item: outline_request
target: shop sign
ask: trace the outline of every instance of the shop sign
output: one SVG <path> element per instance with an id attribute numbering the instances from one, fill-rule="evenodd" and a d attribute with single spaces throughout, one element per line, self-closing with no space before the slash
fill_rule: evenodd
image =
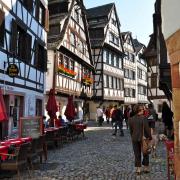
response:
<path id="1" fill-rule="evenodd" d="M 16 77 L 18 75 L 19 71 L 19 69 L 17 65 L 15 64 L 10 64 L 7 68 L 7 72 L 8 76 L 12 77 Z"/>

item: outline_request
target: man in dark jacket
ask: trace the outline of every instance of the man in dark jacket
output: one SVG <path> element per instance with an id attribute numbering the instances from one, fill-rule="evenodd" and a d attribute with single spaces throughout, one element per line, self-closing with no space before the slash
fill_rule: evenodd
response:
<path id="1" fill-rule="evenodd" d="M 119 127 L 120 132 L 120 136 L 124 136 L 123 127 L 123 120 L 124 118 L 123 113 L 119 107 L 117 110 L 117 105 L 115 105 L 114 108 L 113 114 L 115 125 L 115 130 L 113 134 L 115 137 L 117 133 L 117 127 Z"/>
<path id="2" fill-rule="evenodd" d="M 135 111 L 136 113 L 136 115 L 135 115 L 129 119 L 129 126 L 132 142 L 135 158 L 135 167 L 137 168 L 136 171 L 139 175 L 141 171 L 141 153 L 142 141 L 143 135 L 147 138 L 151 140 L 152 139 L 151 135 L 151 131 L 148 124 L 147 118 L 144 117 L 144 110 L 143 106 L 139 105 L 138 104 Z M 143 160 L 142 164 L 143 164 L 145 168 L 144 167 L 144 172 L 149 172 L 149 156 L 148 154 L 144 155 L 143 153 Z"/>

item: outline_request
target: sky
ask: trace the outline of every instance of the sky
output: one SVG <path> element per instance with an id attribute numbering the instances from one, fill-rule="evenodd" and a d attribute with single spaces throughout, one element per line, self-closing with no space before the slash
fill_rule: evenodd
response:
<path id="1" fill-rule="evenodd" d="M 84 3 L 87 9 L 90 8 L 114 2 L 115 3 L 118 15 L 121 25 L 120 29 L 122 33 L 123 32 L 127 31 L 131 31 L 132 33 L 133 38 L 137 38 L 140 42 L 147 46 L 149 41 L 149 35 L 153 33 L 153 22 L 152 15 L 154 12 L 154 6 L 155 0 L 102 0 L 84 0 Z"/>

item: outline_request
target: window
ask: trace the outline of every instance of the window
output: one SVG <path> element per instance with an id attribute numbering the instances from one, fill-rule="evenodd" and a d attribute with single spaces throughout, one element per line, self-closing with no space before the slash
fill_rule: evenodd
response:
<path id="1" fill-rule="evenodd" d="M 125 78 L 129 78 L 129 70 L 128 69 L 124 69 L 124 74 Z"/>
<path id="2" fill-rule="evenodd" d="M 137 71 L 137 75 L 139 79 L 142 79 L 142 69 L 138 68 Z"/>
<path id="3" fill-rule="evenodd" d="M 110 76 L 106 75 L 107 76 L 106 79 L 106 83 L 108 89 L 109 87 L 109 77 Z"/>
<path id="4" fill-rule="evenodd" d="M 135 98 L 135 89 L 132 89 L 132 97 Z"/>
<path id="5" fill-rule="evenodd" d="M 44 26 L 45 24 L 45 8 L 41 2 L 39 1 L 41 0 L 36 0 L 36 18 L 41 25 Z"/>
<path id="6" fill-rule="evenodd" d="M 65 68 L 69 68 L 69 58 L 66 56 L 64 56 L 64 66 Z"/>
<path id="7" fill-rule="evenodd" d="M 116 89 L 117 87 L 117 78 L 114 77 L 113 80 L 113 88 Z"/>
<path id="8" fill-rule="evenodd" d="M 120 79 L 117 78 L 117 89 L 120 89 Z"/>
<path id="9" fill-rule="evenodd" d="M 104 84 L 104 87 L 107 87 L 107 75 L 104 75 L 104 82 L 103 80 Z"/>
<path id="10" fill-rule="evenodd" d="M 43 47 L 45 46 L 43 46 L 37 41 L 35 41 L 36 48 L 35 53 L 34 66 L 35 64 L 36 68 L 42 71 L 45 71 L 47 67 L 47 50 Z"/>
<path id="11" fill-rule="evenodd" d="M 109 76 L 109 88 L 112 88 L 112 76 Z"/>
<path id="12" fill-rule="evenodd" d="M 111 53 L 111 65 L 114 66 L 114 55 L 115 54 Z"/>
<path id="13" fill-rule="evenodd" d="M 76 47 L 76 38 L 75 34 L 71 32 L 70 38 L 70 42 L 72 46 Z"/>
<path id="14" fill-rule="evenodd" d="M 120 86 L 120 90 L 123 90 L 124 88 L 124 83 L 123 79 L 119 79 Z"/>
<path id="15" fill-rule="evenodd" d="M 0 46 L 4 47 L 2 46 L 4 46 L 4 42 L 5 28 L 5 14 L 1 9 L 0 12 Z"/>
<path id="16" fill-rule="evenodd" d="M 151 76 L 151 88 L 156 88 L 157 86 L 157 74 L 155 73 L 154 72 Z"/>
<path id="17" fill-rule="evenodd" d="M 33 1 L 31 0 L 20 0 L 24 7 L 30 12 L 32 12 L 33 8 Z"/>
<path id="18" fill-rule="evenodd" d="M 110 64 L 111 66 L 112 62 L 112 55 L 113 54 L 109 53 L 109 59 L 108 64 Z"/>
<path id="19" fill-rule="evenodd" d="M 85 50 L 84 49 L 84 44 L 80 39 L 78 46 L 79 44 L 79 50 L 83 55 Z"/>
<path id="20" fill-rule="evenodd" d="M 130 89 L 128 88 L 126 88 L 124 89 L 125 93 L 125 97 L 129 97 L 130 95 Z"/>
<path id="21" fill-rule="evenodd" d="M 74 62 L 75 61 L 71 60 L 69 62 L 69 68 L 70 70 L 74 70 Z"/>
<path id="22" fill-rule="evenodd" d="M 36 99 L 36 109 L 35 107 L 36 111 L 36 116 L 42 116 L 43 115 L 43 111 L 41 110 L 43 109 L 42 106 L 43 108 L 42 104 L 42 100 L 40 99 Z"/>
<path id="23" fill-rule="evenodd" d="M 60 53 L 59 60 L 59 64 L 63 64 L 62 65 L 64 64 L 63 58 L 63 54 Z"/>
<path id="24" fill-rule="evenodd" d="M 118 57 L 118 64 L 120 69 L 123 69 L 123 63 L 122 58 Z"/>
<path id="25" fill-rule="evenodd" d="M 31 60 L 31 47 L 32 39 L 31 35 L 28 34 L 22 27 L 17 24 L 15 20 L 12 20 L 12 30 L 10 46 L 11 52 L 23 61 L 29 63 Z"/>

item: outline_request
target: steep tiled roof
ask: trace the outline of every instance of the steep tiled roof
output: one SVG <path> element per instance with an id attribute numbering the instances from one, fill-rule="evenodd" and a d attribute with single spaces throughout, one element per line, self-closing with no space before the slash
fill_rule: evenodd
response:
<path id="1" fill-rule="evenodd" d="M 92 8 L 88 9 L 87 10 L 87 17 L 88 19 L 95 18 L 99 17 L 108 16 L 108 14 L 109 14 L 111 10 L 114 5 L 114 3 L 109 3 L 111 4 L 108 4 Z"/>
<path id="2" fill-rule="evenodd" d="M 137 40 L 138 39 L 133 39 L 133 41 L 136 52 L 137 54 L 142 48 L 146 45 L 144 45 Z"/>

